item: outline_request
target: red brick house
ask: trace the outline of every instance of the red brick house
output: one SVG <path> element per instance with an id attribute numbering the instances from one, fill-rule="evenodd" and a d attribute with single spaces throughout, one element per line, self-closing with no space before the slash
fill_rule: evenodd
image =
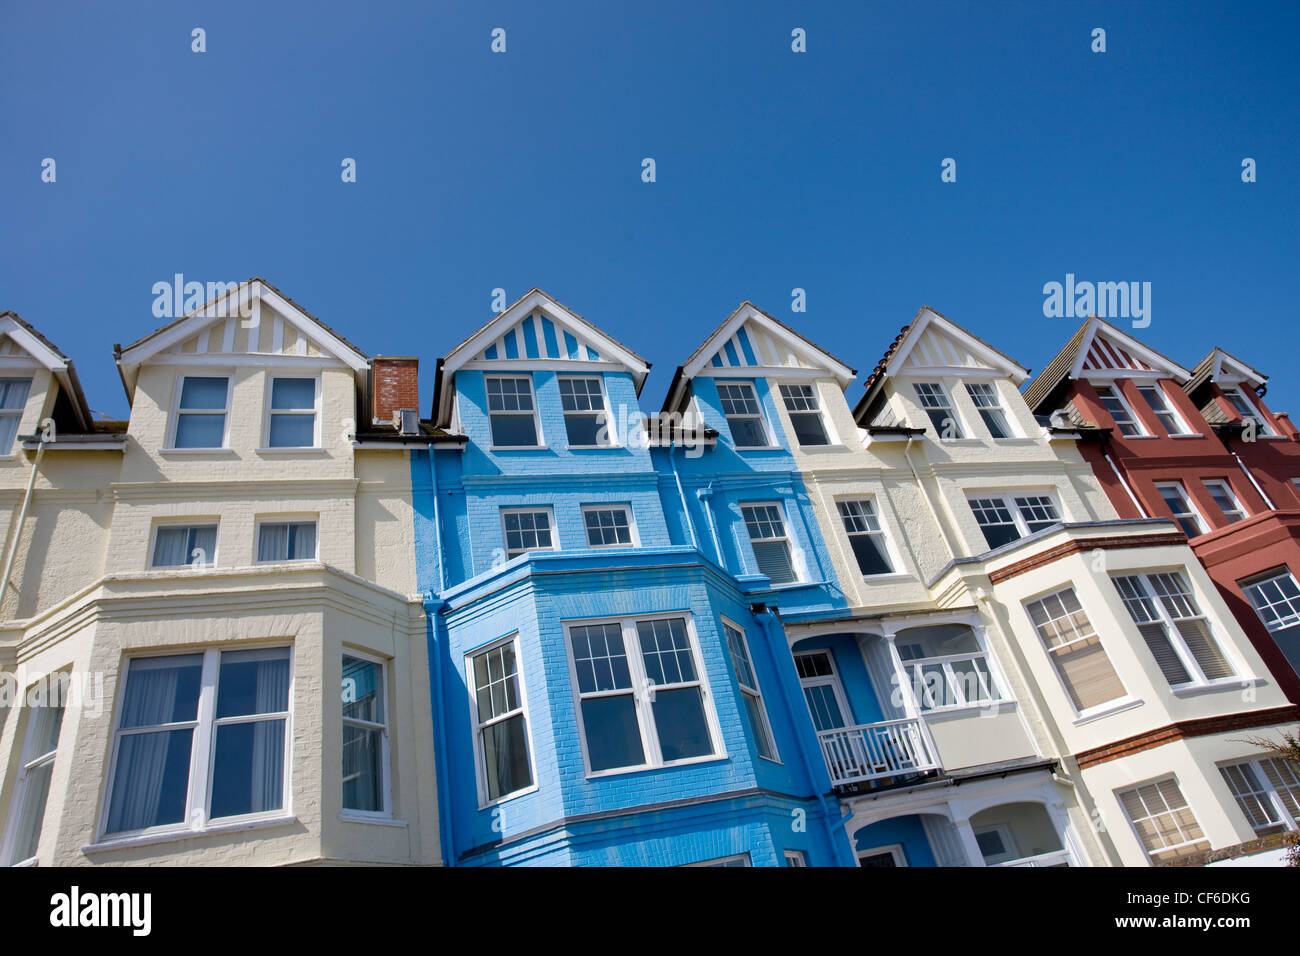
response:
<path id="1" fill-rule="evenodd" d="M 1300 703 L 1300 484 L 1300 434 L 1285 415 L 1270 413 L 1258 395 L 1267 378 L 1218 348 L 1190 371 L 1107 322 L 1094 316 L 1084 323 L 1058 355 L 1024 390 L 1029 406 L 1053 426 L 1077 428 L 1083 438 L 1079 446 L 1121 517 L 1172 517 L 1178 523 L 1240 623 L 1291 700 Z"/>

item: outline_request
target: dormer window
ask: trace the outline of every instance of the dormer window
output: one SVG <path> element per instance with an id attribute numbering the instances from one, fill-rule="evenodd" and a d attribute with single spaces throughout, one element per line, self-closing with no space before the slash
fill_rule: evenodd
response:
<path id="1" fill-rule="evenodd" d="M 736 447 L 766 447 L 770 444 L 759 403 L 752 382 L 719 382 L 717 386 L 720 402 Z"/>
<path id="2" fill-rule="evenodd" d="M 1276 434 L 1269 426 L 1263 415 L 1246 396 L 1239 386 L 1230 386 L 1223 389 L 1224 396 L 1243 420 L 1253 420 L 1256 424 L 1256 430 L 1259 435 L 1272 436 Z"/>
<path id="3" fill-rule="evenodd" d="M 271 395 L 267 433 L 268 448 L 310 448 L 317 445 L 316 428 L 317 378 L 275 377 L 271 381 Z"/>
<path id="4" fill-rule="evenodd" d="M 31 379 L 17 378 L 0 378 L 0 455 L 7 455 L 12 451 L 13 443 L 18 431 L 32 382 Z"/>
<path id="5" fill-rule="evenodd" d="M 524 377 L 487 377 L 486 385 L 492 445 L 498 448 L 538 447 L 540 443 L 531 379 Z"/>
<path id="6" fill-rule="evenodd" d="M 1006 415 L 1000 404 L 996 390 L 993 385 L 985 383 L 967 383 L 966 390 L 993 439 L 1001 439 L 1014 437 Z"/>
<path id="7" fill-rule="evenodd" d="M 914 389 L 920 404 L 928 416 L 940 439 L 962 439 L 964 435 L 952 407 L 951 401 L 942 384 L 937 382 L 915 383 Z"/>
<path id="8" fill-rule="evenodd" d="M 226 422 L 229 409 L 230 381 L 229 376 L 183 376 L 179 398 L 173 448 L 222 448 L 225 444 Z"/>
<path id="9" fill-rule="evenodd" d="M 1156 384 L 1144 386 L 1138 386 L 1138 390 L 1169 435 L 1188 434 L 1187 430 L 1169 403 L 1161 387 Z"/>
<path id="10" fill-rule="evenodd" d="M 781 384 L 780 391 L 796 438 L 800 446 L 824 446 L 830 444 L 822 417 L 816 390 L 811 384 Z"/>
<path id="11" fill-rule="evenodd" d="M 1122 435 L 1127 436 L 1139 436 L 1144 434 L 1132 412 L 1113 386 L 1106 385 L 1096 387 L 1096 392 L 1100 400 Z"/>

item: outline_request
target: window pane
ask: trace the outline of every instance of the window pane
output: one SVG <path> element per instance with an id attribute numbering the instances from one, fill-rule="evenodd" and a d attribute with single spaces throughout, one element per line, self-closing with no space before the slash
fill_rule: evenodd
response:
<path id="1" fill-rule="evenodd" d="M 117 760 L 114 773 L 107 832 L 112 833 L 131 831 L 184 822 L 189 779 L 193 729 L 121 735 L 119 740 Z"/>
<path id="2" fill-rule="evenodd" d="M 574 446 L 593 446 L 604 444 L 600 441 L 601 421 L 603 416 L 593 415 L 566 415 L 565 420 L 568 443 Z"/>
<path id="3" fill-rule="evenodd" d="M 226 408 L 228 381 L 227 377 L 202 377 L 186 376 L 183 382 L 180 406 L 182 410 L 206 409 L 211 410 L 222 410 Z"/>
<path id="4" fill-rule="evenodd" d="M 865 575 L 871 575 L 889 573 L 893 570 L 887 557 L 883 542 L 879 535 L 869 534 L 850 535 L 850 542 L 860 570 Z"/>
<path id="5" fill-rule="evenodd" d="M 223 446 L 225 419 L 224 414 L 208 414 L 194 415 L 180 414 L 178 422 L 175 440 L 175 448 L 218 448 Z"/>
<path id="6" fill-rule="evenodd" d="M 488 799 L 493 799 L 531 786 L 532 782 L 527 750 L 526 730 L 523 714 L 518 714 L 485 728 L 483 735 L 484 760 L 487 780 Z"/>
<path id="7" fill-rule="evenodd" d="M 214 818 L 274 810 L 282 807 L 285 719 L 219 725 L 216 729 L 210 816 Z"/>
<path id="8" fill-rule="evenodd" d="M 756 743 L 759 755 L 768 759 L 775 759 L 775 753 L 762 702 L 758 697 L 750 694 L 742 694 L 751 731 Z"/>
<path id="9" fill-rule="evenodd" d="M 316 523 L 306 522 L 308 523 L 294 523 L 289 526 L 289 550 L 288 559 L 293 560 L 310 560 L 314 558 L 316 553 Z"/>
<path id="10" fill-rule="evenodd" d="M 731 430 L 734 443 L 737 447 L 762 447 L 768 444 L 765 431 L 760 418 L 729 418 L 728 423 Z"/>
<path id="11" fill-rule="evenodd" d="M 22 801 L 16 825 L 15 842 L 9 858 L 11 863 L 22 862 L 36 855 L 46 809 L 53 767 L 52 761 L 30 770 L 25 777 L 22 793 Z"/>
<path id="12" fill-rule="evenodd" d="M 788 543 L 784 541 L 758 541 L 753 544 L 759 572 L 769 577 L 773 585 L 791 583 L 797 580 L 792 563 Z"/>
<path id="13" fill-rule="evenodd" d="M 381 812 L 385 809 L 382 788 L 382 732 L 377 729 L 365 729 L 345 722 L 342 728 L 342 744 L 343 808 L 351 810 Z"/>
<path id="14" fill-rule="evenodd" d="M 13 411 L 20 411 L 24 409 L 30 391 L 31 379 L 22 379 L 6 378 L 0 380 L 0 410 Z"/>
<path id="15" fill-rule="evenodd" d="M 845 726 L 845 721 L 832 687 L 827 684 L 805 686 L 804 691 L 806 702 L 816 730 L 821 731 L 839 728 Z"/>
<path id="16" fill-rule="evenodd" d="M 222 653 L 220 665 L 217 711 L 216 718 L 283 712 L 288 709 L 289 666 L 289 653 L 287 648 L 278 648 Z"/>
<path id="17" fill-rule="evenodd" d="M 588 754 L 591 770 L 596 771 L 620 767 L 642 765 L 645 761 L 633 699 L 631 695 L 614 696 L 584 699 L 581 704 Z"/>
<path id="18" fill-rule="evenodd" d="M 284 415 L 272 414 L 270 423 L 269 442 L 270 447 L 313 447 L 315 440 L 315 415 Z"/>
<path id="19" fill-rule="evenodd" d="M 203 658 L 201 654 L 132 659 L 129 664 L 120 725 L 125 729 L 196 720 Z"/>
<path id="20" fill-rule="evenodd" d="M 342 713 L 344 717 L 376 723 L 385 723 L 384 690 L 382 680 L 383 668 L 377 663 L 345 655 L 342 659 Z"/>
<path id="21" fill-rule="evenodd" d="M 527 415 L 493 415 L 491 419 L 492 443 L 497 446 L 534 446 L 538 444 L 535 422 L 531 414 Z"/>
<path id="22" fill-rule="evenodd" d="M 315 403 L 315 380 L 299 378 L 274 378 L 272 386 L 272 402 L 271 406 L 273 410 L 288 409 L 297 409 L 301 410 L 314 409 Z"/>
<path id="23" fill-rule="evenodd" d="M 688 638 L 683 619 L 672 619 L 637 622 L 638 636 L 647 677 L 655 684 L 674 684 L 695 681 L 696 675 Z"/>
<path id="24" fill-rule="evenodd" d="M 683 759 L 710 754 L 713 750 L 705 716 L 701 691 L 696 687 L 671 690 L 657 690 L 652 706 L 662 754 L 665 761 Z"/>

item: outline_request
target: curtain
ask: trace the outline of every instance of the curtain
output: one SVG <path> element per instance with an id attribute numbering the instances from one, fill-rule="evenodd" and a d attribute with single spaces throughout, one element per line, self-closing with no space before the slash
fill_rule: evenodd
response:
<path id="1" fill-rule="evenodd" d="M 311 559 L 315 557 L 316 551 L 316 527 L 314 523 L 301 523 L 290 526 L 293 532 L 291 540 L 293 545 L 288 553 L 288 557 L 295 560 L 302 559 Z"/>
<path id="2" fill-rule="evenodd" d="M 283 807 L 282 793 L 285 741 L 285 719 L 257 722 L 253 727 L 250 808 L 254 812 Z M 245 653 L 259 655 L 256 674 L 255 708 L 257 713 L 271 713 L 288 710 L 289 668 L 288 651 L 281 649 Z"/>
<path id="3" fill-rule="evenodd" d="M 188 564 L 187 544 L 190 530 L 186 527 L 160 527 L 157 532 L 153 562 L 153 567 L 174 567 Z"/>
<path id="4" fill-rule="evenodd" d="M 288 554 L 288 546 L 289 526 L 285 524 L 264 524 L 260 526 L 257 561 L 275 561 L 284 560 Z"/>

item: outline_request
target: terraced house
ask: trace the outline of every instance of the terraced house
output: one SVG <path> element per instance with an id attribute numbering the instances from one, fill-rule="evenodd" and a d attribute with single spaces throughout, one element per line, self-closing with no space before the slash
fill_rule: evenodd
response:
<path id="1" fill-rule="evenodd" d="M 0 738 L 0 819 L 6 820 L 0 859 L 9 864 L 435 862 L 439 852 L 422 604 L 415 595 L 408 451 L 382 403 L 370 417 L 372 360 L 271 286 L 255 278 L 236 289 L 246 319 L 217 301 L 117 351 L 116 359 L 132 410 L 129 422 L 93 422 L 70 362 L 14 315 L 4 325 L 5 405 L 15 413 L 3 468 L 8 487 L 7 586 L 0 635 L 0 667 L 36 706 L 13 707 Z"/>
<path id="2" fill-rule="evenodd" d="M 14 314 L 0 315 L 0 494 L 6 496 L 0 674 L 21 696 L 0 718 L 0 863 L 24 864 L 365 862 L 483 866 L 1086 866 L 1277 862 L 1281 839 L 1300 820 L 1300 778 L 1245 740 L 1297 728 L 1286 649 L 1300 609 L 1287 528 L 1300 511 L 1291 422 L 1262 406 L 1262 375 L 1218 349 L 1189 373 L 1112 326 L 1093 318 L 1040 376 L 934 310 L 923 307 L 891 342 L 850 405 L 856 369 L 748 301 L 741 304 L 677 367 L 658 412 L 640 405 L 651 367 L 637 352 L 535 288 L 438 359 L 429 418 L 421 418 L 417 358 L 366 355 L 260 278 L 116 352 L 132 411 L 126 423 L 95 420 L 67 357 Z M 1166 489 L 1174 482 L 1201 482 L 1177 508 Z M 1213 504 L 1224 519 L 1195 525 Z"/>

